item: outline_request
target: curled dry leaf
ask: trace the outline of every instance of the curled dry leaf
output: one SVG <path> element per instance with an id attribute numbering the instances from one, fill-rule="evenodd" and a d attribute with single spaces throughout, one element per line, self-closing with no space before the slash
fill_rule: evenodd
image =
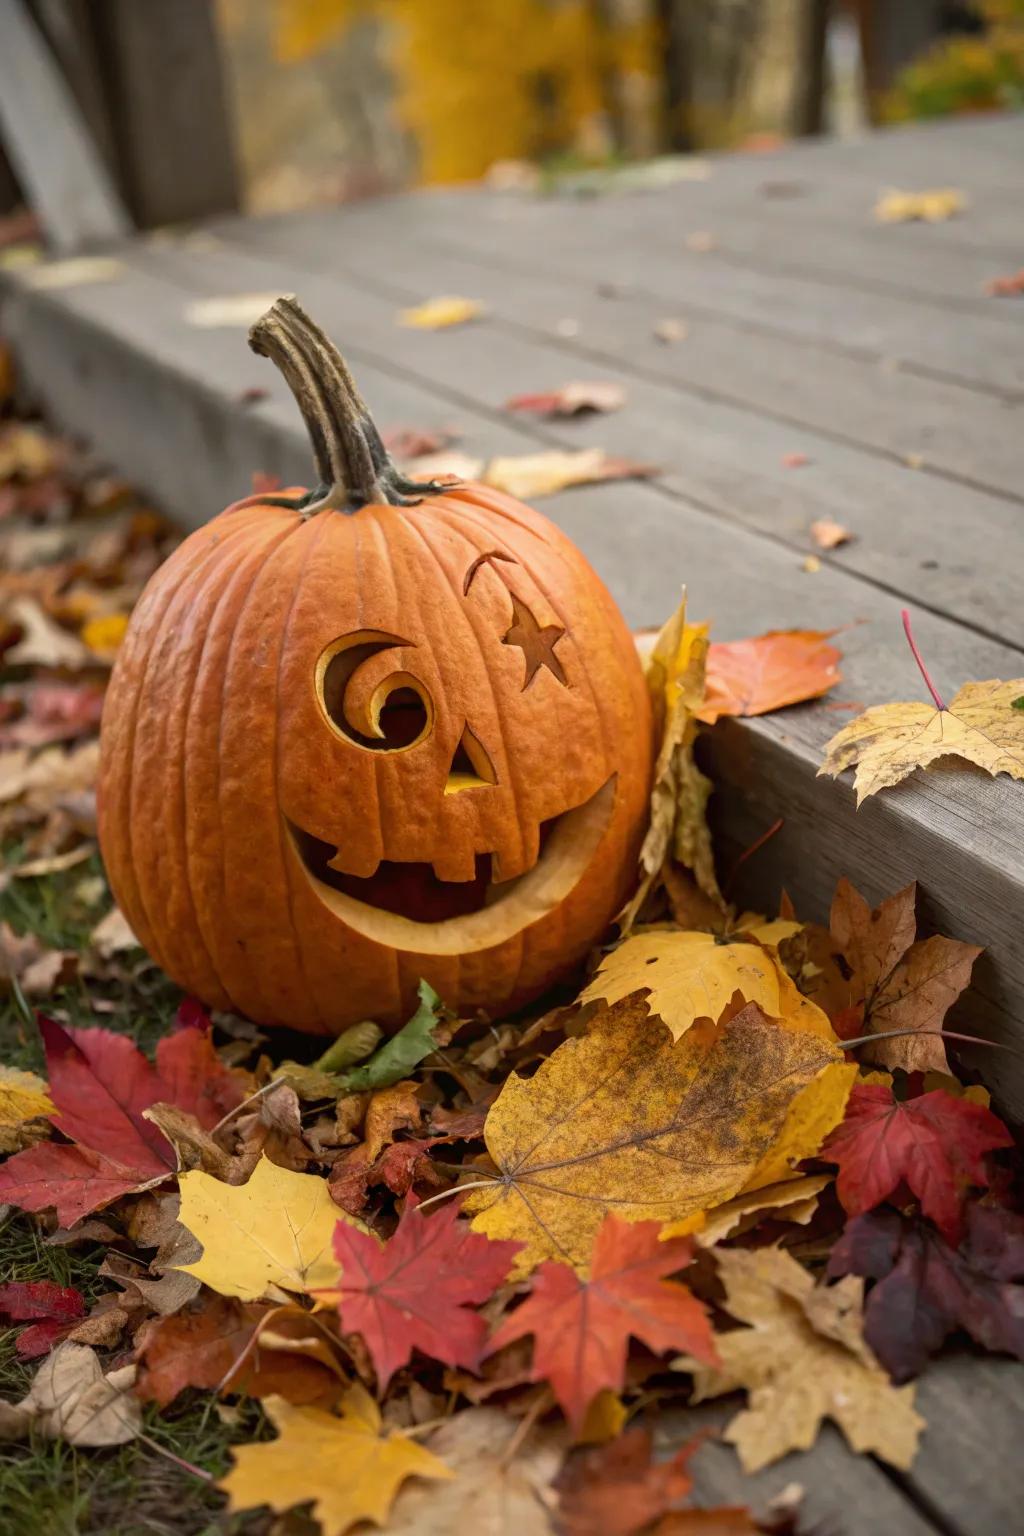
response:
<path id="1" fill-rule="evenodd" d="M 715 1254 L 726 1291 L 725 1310 L 748 1327 L 719 1335 L 716 1341 L 724 1364 L 720 1370 L 687 1360 L 680 1365 L 694 1375 L 696 1402 L 746 1387 L 749 1406 L 730 1422 L 724 1437 L 736 1446 L 745 1472 L 754 1473 L 792 1450 L 810 1448 L 825 1417 L 835 1420 L 856 1452 L 870 1452 L 904 1471 L 911 1466 L 924 1422 L 913 1408 L 913 1388 L 893 1388 L 862 1338 L 861 1285 L 847 1281 L 829 1288 L 816 1287 L 812 1276 L 782 1249 L 720 1249 Z"/>
<path id="2" fill-rule="evenodd" d="M 645 672 L 660 737 L 651 796 L 650 821 L 640 853 L 640 878 L 637 890 L 618 920 L 622 932 L 627 935 L 671 856 L 692 873 L 698 887 L 711 904 L 725 911 L 717 884 L 710 838 L 705 813 L 712 785 L 697 768 L 692 751 L 697 729 L 695 716 L 705 693 L 705 666 L 708 649 L 707 624 L 687 624 L 685 591 L 679 607 L 658 633 L 646 659 Z"/>
<path id="3" fill-rule="evenodd" d="M 0 1439 L 24 1438 L 33 1430 L 49 1438 L 61 1438 L 76 1446 L 100 1447 L 125 1444 L 135 1438 L 142 1429 L 141 1407 L 132 1392 L 136 1371 L 133 1363 L 105 1375 L 93 1348 L 65 1341 L 58 1346 L 40 1366 L 27 1396 L 17 1404 L 0 1403 Z"/>
<path id="4" fill-rule="evenodd" d="M 549 1383 L 575 1434 L 579 1436 L 589 1409 L 600 1392 L 622 1390 L 629 1339 L 635 1336 L 658 1354 L 679 1348 L 710 1364 L 718 1360 L 705 1308 L 684 1285 L 666 1279 L 690 1264 L 693 1246 L 684 1238 L 659 1242 L 659 1222 L 626 1222 L 609 1213 L 595 1236 L 588 1277 L 582 1278 L 566 1264 L 545 1262 L 533 1277 L 530 1297 L 504 1320 L 491 1340 L 489 1353 L 527 1335 L 534 1335 L 532 1379 Z"/>
<path id="5" fill-rule="evenodd" d="M 202 1243 L 202 1258 L 180 1267 L 222 1295 L 253 1301 L 277 1290 L 299 1292 L 330 1287 L 337 1278 L 337 1262 L 332 1253 L 332 1239 L 338 1221 L 353 1221 L 333 1203 L 325 1179 L 281 1168 L 263 1156 L 245 1185 L 227 1185 L 199 1170 L 181 1176 L 181 1223 Z"/>
<path id="6" fill-rule="evenodd" d="M 725 715 L 756 716 L 822 696 L 842 679 L 838 667 L 843 654 L 829 642 L 835 631 L 772 631 L 748 640 L 712 644 L 708 649 L 706 693 L 696 718 L 708 724 Z"/>
<path id="7" fill-rule="evenodd" d="M 231 1511 L 266 1505 L 277 1513 L 308 1502 L 323 1531 L 340 1536 L 361 1520 L 383 1525 L 400 1486 L 407 1478 L 446 1479 L 453 1474 L 435 1454 L 400 1433 L 381 1434 L 381 1416 L 375 1402 L 361 1386 L 350 1386 L 336 1415 L 314 1407 L 293 1406 L 280 1397 L 267 1397 L 263 1407 L 279 1434 L 275 1441 L 234 1447 L 234 1467 L 218 1485 L 228 1496 Z"/>
<path id="8" fill-rule="evenodd" d="M 432 1435 L 427 1443 L 430 1452 L 442 1459 L 452 1475 L 451 1480 L 425 1485 L 409 1482 L 400 1490 L 387 1522 L 388 1536 L 453 1536 L 461 1531 L 481 1536 L 551 1536 L 552 1528 L 548 1508 L 552 1497 L 548 1491 L 562 1460 L 568 1440 L 563 1425 L 534 1425 L 520 1443 L 521 1425 L 511 1414 L 495 1408 L 477 1407 L 458 1413 Z"/>
<path id="9" fill-rule="evenodd" d="M 55 623 L 31 596 L 24 595 L 7 599 L 4 608 L 4 617 L 21 631 L 21 638 L 4 653 L 5 664 L 77 669 L 96 664 L 98 659 L 80 639 Z"/>
<path id="10" fill-rule="evenodd" d="M 511 1075 L 488 1116 L 484 1140 L 499 1173 L 490 1189 L 469 1191 L 465 1209 L 474 1213 L 474 1226 L 490 1236 L 519 1239 L 528 1245 L 517 1261 L 517 1273 L 527 1273 L 546 1258 L 587 1266 L 597 1228 L 610 1210 L 630 1221 L 676 1221 L 716 1207 L 751 1185 L 775 1183 L 789 1172 L 791 1162 L 812 1155 L 841 1116 L 855 1069 L 845 1063 L 838 1046 L 816 1035 L 782 1026 L 751 1004 L 724 1025 L 699 1022 L 676 1044 L 662 1022 L 634 1000 L 599 1012 L 584 1036 L 563 1042 L 528 1081 Z"/>

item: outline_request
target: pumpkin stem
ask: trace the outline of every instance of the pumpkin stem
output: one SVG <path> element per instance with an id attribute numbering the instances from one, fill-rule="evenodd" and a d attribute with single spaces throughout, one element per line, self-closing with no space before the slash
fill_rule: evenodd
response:
<path id="1" fill-rule="evenodd" d="M 249 342 L 253 351 L 272 360 L 282 373 L 299 406 L 311 440 L 319 485 L 299 506 L 306 517 L 328 508 L 350 513 L 372 502 L 408 506 L 449 487 L 436 482 L 413 482 L 402 476 L 392 461 L 340 352 L 303 310 L 294 296 L 283 296 L 250 329 Z"/>

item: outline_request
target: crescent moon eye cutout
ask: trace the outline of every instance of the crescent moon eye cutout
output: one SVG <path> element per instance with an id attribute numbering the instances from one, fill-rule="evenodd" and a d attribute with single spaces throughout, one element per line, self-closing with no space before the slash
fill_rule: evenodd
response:
<path id="1" fill-rule="evenodd" d="M 331 643 L 321 654 L 316 665 L 315 684 L 318 703 L 333 732 L 365 750 L 381 752 L 407 752 L 424 740 L 434 726 L 433 699 L 423 683 L 407 671 L 397 670 L 381 680 L 368 699 L 355 706 L 348 698 L 350 684 L 357 670 L 374 655 L 395 647 L 409 647 L 411 642 L 387 632 L 362 629 Z"/>

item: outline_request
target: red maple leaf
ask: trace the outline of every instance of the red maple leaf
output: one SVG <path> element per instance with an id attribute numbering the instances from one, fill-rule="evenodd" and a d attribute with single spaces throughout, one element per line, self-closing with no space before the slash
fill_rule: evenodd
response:
<path id="1" fill-rule="evenodd" d="M 76 1288 L 60 1286 L 50 1281 L 12 1282 L 0 1286 L 0 1315 L 14 1322 L 31 1321 L 33 1325 L 25 1329 L 16 1340 L 16 1352 L 22 1360 L 32 1359 L 45 1354 L 85 1316 L 85 1301 L 83 1296 Z"/>
<path id="2" fill-rule="evenodd" d="M 475 1370 L 481 1358 L 487 1330 L 483 1318 L 467 1308 L 488 1299 L 507 1275 L 512 1259 L 523 1244 L 513 1241 L 493 1241 L 473 1231 L 452 1206 L 429 1218 L 420 1213 L 414 1196 L 409 1195 L 394 1236 L 383 1245 L 344 1221 L 335 1228 L 334 1251 L 342 1269 L 336 1289 L 317 1293 L 337 1307 L 344 1330 L 361 1334 L 372 1358 L 381 1391 L 397 1369 L 408 1363 L 414 1347 L 434 1359 Z"/>
<path id="3" fill-rule="evenodd" d="M 1001 1120 L 985 1107 L 939 1089 L 902 1102 L 895 1101 L 890 1085 L 860 1084 L 852 1089 L 843 1123 L 829 1136 L 819 1155 L 839 1165 L 837 1191 L 844 1209 L 853 1216 L 875 1208 L 905 1183 L 920 1202 L 923 1211 L 955 1246 L 960 1237 L 964 1201 L 969 1187 L 989 1184 L 983 1154 L 1012 1144 L 1012 1137 Z"/>
<path id="4" fill-rule="evenodd" d="M 0 1199 L 32 1212 L 55 1206 L 59 1222 L 65 1226 L 146 1183 L 169 1176 L 176 1168 L 175 1152 L 160 1130 L 142 1115 L 154 1103 L 170 1103 L 194 1115 L 204 1129 L 211 1130 L 226 1111 L 241 1102 L 245 1088 L 217 1057 L 201 1015 L 190 1017 L 158 1043 L 154 1067 L 128 1038 L 102 1028 L 72 1029 L 41 1016 L 38 1021 L 46 1054 L 50 1095 L 59 1112 L 51 1118 L 54 1127 L 75 1144 L 44 1141 L 9 1159 L 0 1169 Z"/>
<path id="5" fill-rule="evenodd" d="M 595 1238 L 589 1281 L 564 1264 L 545 1262 L 536 1272 L 530 1298 L 502 1323 L 490 1342 L 488 1354 L 525 1335 L 534 1334 L 533 1381 L 547 1379 L 576 1433 L 581 1429 L 588 1406 L 601 1390 L 622 1388 L 629 1337 L 634 1335 L 654 1351 L 681 1350 L 711 1365 L 719 1362 L 705 1308 L 684 1286 L 664 1278 L 688 1265 L 692 1256 L 692 1243 L 684 1238 L 660 1242 L 658 1222 L 628 1223 L 608 1214 Z"/>

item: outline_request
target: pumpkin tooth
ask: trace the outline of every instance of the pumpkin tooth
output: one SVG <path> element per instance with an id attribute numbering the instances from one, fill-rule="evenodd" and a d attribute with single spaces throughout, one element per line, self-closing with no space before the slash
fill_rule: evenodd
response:
<path id="1" fill-rule="evenodd" d="M 367 860 L 364 867 L 352 867 L 359 862 L 354 861 L 349 857 L 343 857 L 340 847 L 335 850 L 331 859 L 327 861 L 326 867 L 342 875 L 347 875 L 364 879 L 371 877 L 377 872 L 381 861 L 379 857 L 372 857 Z"/>
<path id="2" fill-rule="evenodd" d="M 473 881 L 477 874 L 476 858 L 471 848 L 463 850 L 451 846 L 432 861 L 432 868 L 437 880 L 448 883 Z"/>

